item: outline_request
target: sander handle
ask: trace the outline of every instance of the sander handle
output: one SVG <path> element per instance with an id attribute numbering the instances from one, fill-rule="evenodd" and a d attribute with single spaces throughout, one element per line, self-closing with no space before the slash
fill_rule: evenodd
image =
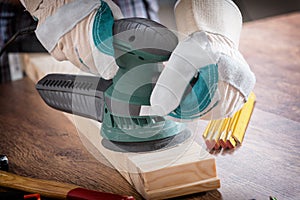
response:
<path id="1" fill-rule="evenodd" d="M 76 75 L 66 74 L 48 74 L 36 83 L 36 88 L 44 101 L 51 107 L 55 109 L 69 113 L 74 114 L 92 119 L 101 122 L 103 121 L 103 117 L 105 104 L 104 97 L 104 93 L 107 89 L 112 83 L 112 80 L 106 80 L 99 77 L 93 76 Z"/>

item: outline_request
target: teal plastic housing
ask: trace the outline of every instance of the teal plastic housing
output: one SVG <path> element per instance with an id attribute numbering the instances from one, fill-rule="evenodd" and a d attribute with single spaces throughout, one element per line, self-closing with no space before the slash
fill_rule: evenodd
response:
<path id="1" fill-rule="evenodd" d="M 150 105 L 150 97 L 155 83 L 154 82 L 159 72 L 159 62 L 166 60 L 170 57 L 168 56 L 158 56 L 145 52 L 136 50 L 132 52 L 124 54 L 116 59 L 116 61 L 120 68 L 116 76 L 114 77 L 112 86 L 106 90 L 105 95 L 106 99 L 110 99 L 114 102 L 121 103 L 124 105 L 135 105 L 137 108 L 143 105 Z M 104 114 L 104 119 L 101 132 L 103 138 L 113 141 L 120 142 L 140 142 L 157 140 L 173 136 L 183 131 L 186 128 L 184 124 L 165 119 L 164 117 L 154 116 L 132 116 L 128 117 L 130 113 L 126 114 L 114 113 L 114 110 L 109 110 L 106 106 Z M 130 112 L 129 108 L 125 106 L 124 110 Z M 121 49 L 115 49 L 116 53 Z"/>

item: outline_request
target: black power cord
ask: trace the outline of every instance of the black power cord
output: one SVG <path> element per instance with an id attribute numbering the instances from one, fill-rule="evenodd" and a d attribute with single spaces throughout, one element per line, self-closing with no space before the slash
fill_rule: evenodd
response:
<path id="1" fill-rule="evenodd" d="M 21 29 L 14 34 L 4 45 L 0 52 L 0 58 L 1 56 L 5 51 L 8 47 L 10 45 L 14 42 L 17 38 L 18 37 L 22 35 L 30 34 L 34 32 L 36 28 L 36 25 L 32 26 L 31 26 Z"/>

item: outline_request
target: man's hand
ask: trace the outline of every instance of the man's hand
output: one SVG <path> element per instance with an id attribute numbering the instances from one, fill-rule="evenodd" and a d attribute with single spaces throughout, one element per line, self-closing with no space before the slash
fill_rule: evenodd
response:
<path id="1" fill-rule="evenodd" d="M 38 38 L 42 44 L 54 58 L 60 61 L 65 60 L 69 61 L 82 70 L 88 72 L 98 75 L 106 79 L 111 79 L 116 73 L 118 69 L 113 57 L 112 36 L 112 28 L 114 19 L 118 19 L 123 18 L 120 9 L 110 0 L 91 0 L 87 1 L 79 0 L 74 1 L 68 0 L 61 0 L 57 1 L 47 0 L 21 0 L 26 9 L 30 12 L 32 16 L 38 20 L 38 26 L 36 32 Z"/>
<path id="2" fill-rule="evenodd" d="M 255 81 L 255 77 L 243 57 L 237 50 L 242 21 L 240 12 L 233 2 L 226 0 L 182 0 L 177 3 L 176 10 L 176 17 L 178 30 L 180 34 L 185 34 L 184 38 L 177 46 L 165 68 L 160 76 L 151 96 L 151 106 L 142 112 L 144 115 L 159 115 L 164 116 L 169 114 L 173 117 L 181 119 L 195 119 L 199 118 L 212 119 L 227 117 L 233 114 L 241 107 L 254 87 Z"/>

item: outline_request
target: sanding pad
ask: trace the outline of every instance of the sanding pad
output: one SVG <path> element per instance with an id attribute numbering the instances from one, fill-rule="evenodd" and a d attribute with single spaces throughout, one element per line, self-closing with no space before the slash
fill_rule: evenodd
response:
<path id="1" fill-rule="evenodd" d="M 115 142 L 105 139 L 104 138 L 101 142 L 104 147 L 110 150 L 118 152 L 132 152 L 136 153 L 141 152 L 148 152 L 166 149 L 168 149 L 183 143 L 191 137 L 192 135 L 191 131 L 188 129 L 184 129 L 184 130 L 177 134 L 176 135 L 161 139 L 151 141 L 139 142 Z"/>

